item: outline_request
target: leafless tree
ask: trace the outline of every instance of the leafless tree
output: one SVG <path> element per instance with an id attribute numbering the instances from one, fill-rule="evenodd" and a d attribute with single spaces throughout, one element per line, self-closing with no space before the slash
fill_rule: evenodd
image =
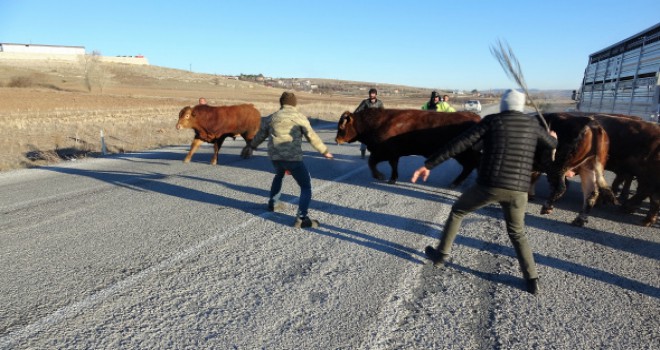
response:
<path id="1" fill-rule="evenodd" d="M 101 53 L 100 51 L 95 50 L 91 53 L 87 53 L 79 58 L 83 67 L 84 82 L 87 89 L 90 93 L 92 90 L 94 85 L 98 86 L 102 92 L 106 80 L 105 75 L 100 63 Z"/>

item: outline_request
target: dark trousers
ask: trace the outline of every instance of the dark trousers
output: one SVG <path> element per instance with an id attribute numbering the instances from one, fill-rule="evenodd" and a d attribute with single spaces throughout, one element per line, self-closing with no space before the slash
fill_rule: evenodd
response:
<path id="1" fill-rule="evenodd" d="M 274 207 L 280 200 L 283 179 L 287 170 L 289 171 L 301 190 L 297 214 L 298 217 L 303 217 L 307 216 L 312 194 L 311 177 L 305 165 L 302 161 L 287 161 L 273 160 L 272 162 L 275 172 L 275 176 L 273 179 L 270 192 L 269 206 Z"/>
<path id="2" fill-rule="evenodd" d="M 506 223 L 507 232 L 517 255 L 521 270 L 525 279 L 539 278 L 533 256 L 524 227 L 524 220 L 527 203 L 527 193 L 496 188 L 485 187 L 477 184 L 465 191 L 454 204 L 444 227 L 438 250 L 444 254 L 450 254 L 452 245 L 455 239 L 463 219 L 466 215 L 489 204 L 497 202 L 502 206 Z"/>

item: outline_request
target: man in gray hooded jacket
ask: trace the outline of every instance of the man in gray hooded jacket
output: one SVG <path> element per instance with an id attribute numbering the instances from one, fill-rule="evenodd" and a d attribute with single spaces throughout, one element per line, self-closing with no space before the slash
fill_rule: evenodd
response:
<path id="1" fill-rule="evenodd" d="M 501 112 L 484 117 L 481 122 L 457 137 L 449 144 L 428 158 L 423 166 L 416 170 L 410 181 L 415 182 L 420 175 L 425 182 L 432 168 L 478 143 L 482 143 L 483 154 L 480 162 L 476 184 L 464 192 L 454 204 L 444 227 L 438 247 L 427 246 L 425 252 L 428 258 L 437 266 L 442 266 L 448 258 L 462 220 L 466 215 L 491 203 L 499 203 L 503 209 L 508 235 L 514 247 L 526 283 L 527 291 L 535 295 L 539 291 L 538 276 L 532 252 L 524 228 L 524 220 L 527 203 L 527 194 L 530 184 L 533 161 L 537 143 L 553 149 L 557 146 L 556 133 L 545 131 L 534 117 L 524 114 L 525 95 L 514 90 L 507 90 L 502 97 L 500 106 Z"/>

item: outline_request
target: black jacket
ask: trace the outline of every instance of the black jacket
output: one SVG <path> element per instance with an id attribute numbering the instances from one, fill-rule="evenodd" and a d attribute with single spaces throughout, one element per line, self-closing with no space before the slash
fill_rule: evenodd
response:
<path id="1" fill-rule="evenodd" d="M 363 110 L 373 108 L 378 108 L 383 109 L 384 105 L 382 101 L 378 99 L 377 99 L 373 104 L 369 98 L 365 99 L 364 99 L 356 109 L 353 114 L 355 114 Z"/>
<path id="2" fill-rule="evenodd" d="M 483 118 L 481 122 L 458 136 L 449 144 L 428 158 L 424 165 L 429 169 L 481 142 L 483 152 L 478 171 L 477 183 L 484 186 L 526 192 L 529 188 L 533 162 L 537 143 L 550 148 L 556 148 L 557 140 L 550 136 L 548 132 L 540 126 L 537 118 L 515 111 L 506 111 L 501 113 L 489 115 Z"/>

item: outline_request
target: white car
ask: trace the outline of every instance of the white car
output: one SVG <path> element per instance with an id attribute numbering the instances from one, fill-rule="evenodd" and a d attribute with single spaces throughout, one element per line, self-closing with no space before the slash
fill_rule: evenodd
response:
<path id="1" fill-rule="evenodd" d="M 464 110 L 467 111 L 471 111 L 475 112 L 480 113 L 482 109 L 481 106 L 480 102 L 477 100 L 469 100 L 464 103 Z"/>

